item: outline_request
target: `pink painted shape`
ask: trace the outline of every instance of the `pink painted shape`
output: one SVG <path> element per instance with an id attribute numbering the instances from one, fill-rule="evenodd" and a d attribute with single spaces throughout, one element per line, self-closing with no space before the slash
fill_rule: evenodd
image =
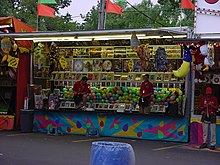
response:
<path id="1" fill-rule="evenodd" d="M 114 120 L 112 124 L 111 124 L 109 129 L 110 129 L 114 128 L 114 124 L 120 124 L 122 123 L 118 121 L 118 118 L 114 119 Z"/>
<path id="2" fill-rule="evenodd" d="M 95 128 L 94 124 L 92 122 L 88 117 L 86 120 L 82 120 L 86 123 L 90 123 L 93 129 L 94 128 Z"/>
<path id="3" fill-rule="evenodd" d="M 158 130 L 160 130 L 165 136 L 174 138 L 178 138 L 179 137 L 175 135 L 170 133 L 168 130 L 168 129 L 173 128 L 171 127 L 177 123 L 178 122 L 172 122 L 167 124 L 166 123 L 163 127 L 157 126 L 152 128 L 154 129 L 148 129 L 148 128 L 143 131 L 143 132 L 147 132 L 155 134 L 158 134 Z"/>
<path id="4" fill-rule="evenodd" d="M 132 118 L 132 122 L 135 123 L 138 121 L 134 118 Z"/>
<path id="5" fill-rule="evenodd" d="M 198 138 L 197 136 L 198 140 L 198 144 L 201 145 L 203 142 L 203 131 L 202 124 L 200 123 L 198 123 Z"/>
<path id="6" fill-rule="evenodd" d="M 46 116 L 41 116 L 37 115 L 36 118 L 36 119 L 41 121 L 43 123 L 39 125 L 38 124 L 37 128 L 45 128 L 50 124 L 52 124 L 52 126 L 59 127 L 64 126 L 64 124 L 58 124 L 52 120 L 48 120 L 50 119 L 46 120 L 45 117 Z"/>

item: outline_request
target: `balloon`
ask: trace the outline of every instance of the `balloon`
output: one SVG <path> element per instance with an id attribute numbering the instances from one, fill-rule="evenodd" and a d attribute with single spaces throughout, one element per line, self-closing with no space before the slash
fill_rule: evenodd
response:
<path id="1" fill-rule="evenodd" d="M 175 96 L 171 96 L 170 99 L 171 101 L 175 100 L 176 97 Z"/>
<path id="2" fill-rule="evenodd" d="M 156 101 L 156 102 L 160 102 L 161 100 L 161 98 L 157 98 Z"/>
<path id="3" fill-rule="evenodd" d="M 178 93 L 180 96 L 184 93 L 180 90 Z"/>

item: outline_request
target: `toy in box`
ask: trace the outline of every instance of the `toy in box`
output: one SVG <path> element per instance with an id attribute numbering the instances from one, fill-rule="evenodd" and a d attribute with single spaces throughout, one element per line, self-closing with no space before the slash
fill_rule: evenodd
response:
<path id="1" fill-rule="evenodd" d="M 34 95 L 34 101 L 35 109 L 42 109 L 43 107 L 43 96 L 41 95 Z"/>
<path id="2" fill-rule="evenodd" d="M 94 60 L 83 60 L 83 72 L 91 72 L 92 71 L 93 61 Z"/>
<path id="3" fill-rule="evenodd" d="M 93 73 L 93 81 L 96 80 L 98 81 L 99 79 L 99 73 Z"/>
<path id="4" fill-rule="evenodd" d="M 59 100 L 57 96 L 53 96 L 52 93 L 49 97 L 48 102 L 48 109 L 51 110 L 57 110 L 59 107 Z"/>
<path id="5" fill-rule="evenodd" d="M 79 72 L 83 70 L 83 61 L 78 59 L 76 60 L 74 60 L 74 71 Z"/>
<path id="6" fill-rule="evenodd" d="M 123 72 L 128 72 L 133 70 L 133 66 L 131 66 L 129 65 L 130 63 L 129 64 L 130 60 L 128 59 L 123 60 Z M 130 66 L 130 67 L 129 67 Z M 131 68 L 130 68 L 131 67 Z M 130 70 L 131 69 L 131 70 Z"/>
<path id="7" fill-rule="evenodd" d="M 135 59 L 137 60 L 134 60 L 134 64 L 133 71 L 136 72 L 140 72 L 141 68 L 139 61 L 140 60 Z"/>
<path id="8" fill-rule="evenodd" d="M 112 71 L 112 67 L 113 65 L 111 60 L 104 60 L 102 66 L 103 71 Z"/>
<path id="9" fill-rule="evenodd" d="M 102 71 L 102 68 L 103 60 L 93 60 L 93 71 L 96 71 L 94 72 L 98 71 Z"/>
<path id="10" fill-rule="evenodd" d="M 114 72 L 122 72 L 122 60 L 120 59 L 115 59 L 113 63 L 113 68 Z"/>

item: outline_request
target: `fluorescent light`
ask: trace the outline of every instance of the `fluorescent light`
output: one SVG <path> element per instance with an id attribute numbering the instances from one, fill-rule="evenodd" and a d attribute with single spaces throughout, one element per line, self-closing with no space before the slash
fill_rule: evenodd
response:
<path id="1" fill-rule="evenodd" d="M 0 28 L 7 28 L 11 27 L 11 25 L 0 25 Z"/>
<path id="2" fill-rule="evenodd" d="M 86 39 L 81 39 L 73 37 L 43 37 L 41 38 L 15 38 L 15 40 L 30 40 L 34 42 L 49 42 L 56 41 L 58 42 L 61 41 L 59 42 L 63 41 L 61 42 L 66 41 L 90 41 L 93 39 L 86 38 L 88 39 L 84 38 Z"/>
<path id="3" fill-rule="evenodd" d="M 83 36 L 73 37 L 75 36 L 67 37 L 44 37 L 22 38 L 15 38 L 15 40 L 30 40 L 34 42 L 50 42 L 54 41 L 58 42 L 72 41 L 84 41 L 101 40 L 114 40 L 127 39 L 131 39 L 131 35 L 105 35 L 103 36 Z M 137 34 L 137 38 L 139 39 L 143 39 L 160 38 L 185 38 L 188 36 L 186 35 L 180 35 L 170 36 L 172 35 L 164 36 L 147 36 L 144 34 Z"/>

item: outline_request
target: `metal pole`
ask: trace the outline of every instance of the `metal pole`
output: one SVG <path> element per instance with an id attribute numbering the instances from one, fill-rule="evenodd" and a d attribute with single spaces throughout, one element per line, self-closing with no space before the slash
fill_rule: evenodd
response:
<path id="1" fill-rule="evenodd" d="M 99 30 L 104 29 L 105 29 L 105 4 L 106 0 L 100 0 L 100 8 L 99 13 L 98 24 L 98 28 Z"/>
<path id="2" fill-rule="evenodd" d="M 183 12 L 182 8 L 180 8 L 180 29 L 182 26 L 182 16 Z"/>
<path id="3" fill-rule="evenodd" d="M 39 17 L 37 13 L 37 22 L 36 27 L 36 31 L 38 31 L 39 25 Z"/>
<path id="4" fill-rule="evenodd" d="M 30 56 L 30 84 L 33 84 L 33 52 L 31 49 Z"/>

